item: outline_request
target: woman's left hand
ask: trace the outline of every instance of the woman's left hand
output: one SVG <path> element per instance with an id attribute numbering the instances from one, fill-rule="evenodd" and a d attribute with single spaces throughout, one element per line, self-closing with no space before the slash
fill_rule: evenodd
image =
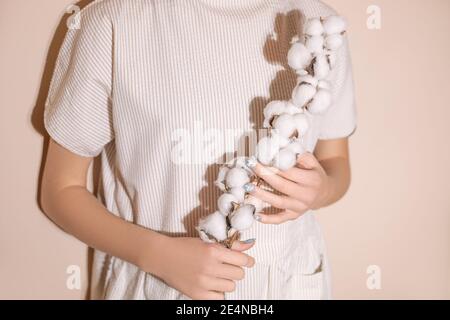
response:
<path id="1" fill-rule="evenodd" d="M 272 206 L 283 210 L 279 213 L 275 214 L 265 214 L 259 213 L 256 219 L 260 222 L 270 224 L 279 224 L 287 221 L 296 219 L 310 209 L 317 209 L 323 206 L 330 192 L 330 180 L 324 169 L 314 155 L 310 153 L 306 153 L 298 157 L 296 166 L 286 171 L 282 171 L 272 167 L 266 167 L 256 162 L 248 161 L 247 163 L 248 167 L 274 189 L 283 194 L 279 195 L 272 193 L 252 184 L 247 184 L 246 188 L 249 194 L 267 203 Z"/>

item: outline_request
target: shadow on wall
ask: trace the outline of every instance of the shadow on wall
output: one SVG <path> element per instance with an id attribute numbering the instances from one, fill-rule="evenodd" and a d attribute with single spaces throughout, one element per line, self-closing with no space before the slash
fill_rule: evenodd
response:
<path id="1" fill-rule="evenodd" d="M 43 138 L 43 146 L 40 166 L 37 184 L 36 202 L 43 213 L 40 203 L 41 184 L 44 166 L 49 144 L 49 136 L 45 128 L 43 120 L 45 105 L 50 84 L 58 54 L 67 32 L 67 19 L 72 15 L 67 12 L 61 19 L 57 27 L 50 44 L 47 55 L 36 102 L 31 115 L 31 122 L 33 127 Z M 94 182 L 98 180 L 100 166 L 100 162 L 98 158 L 95 158 L 93 165 L 93 170 Z M 90 270 L 92 265 L 93 253 L 92 249 L 87 249 L 88 265 L 88 286 L 90 285 Z M 93 0 L 82 0 L 74 4 L 80 8 L 83 8 Z M 89 300 L 89 286 L 85 298 Z M 94 183 L 94 191 L 97 192 L 97 185 Z"/>
<path id="2" fill-rule="evenodd" d="M 253 125 L 253 129 L 262 129 L 263 115 L 263 108 L 272 100 L 289 100 L 297 79 L 295 72 L 289 68 L 287 61 L 287 53 L 290 47 L 290 41 L 294 36 L 302 34 L 303 16 L 297 9 L 289 12 L 277 14 L 274 23 L 273 32 L 279 36 L 275 40 L 268 34 L 263 49 L 264 58 L 268 63 L 281 65 L 285 69 L 278 71 L 269 88 L 268 97 L 256 97 L 250 102 L 249 109 L 250 121 Z M 37 100 L 32 113 L 31 120 L 34 129 L 43 136 L 43 149 L 39 177 L 37 183 L 37 191 L 36 200 L 40 208 L 41 181 L 49 142 L 49 137 L 44 126 L 43 120 L 45 104 L 57 57 L 67 31 L 67 20 L 71 14 L 66 14 L 62 18 L 57 27 L 48 51 Z M 207 169 L 204 178 L 207 184 L 199 193 L 199 206 L 186 215 L 184 222 L 187 234 L 168 234 L 172 236 L 196 236 L 194 226 L 198 224 L 199 219 L 216 210 L 216 201 L 211 201 L 211 194 L 219 196 L 220 192 L 214 184 L 220 165 L 214 164 Z M 93 251 L 90 247 L 87 251 L 87 262 L 88 286 L 85 298 L 90 299 L 91 270 L 93 259 Z M 95 158 L 93 165 L 93 177 L 94 193 L 97 193 L 97 185 L 100 169 L 100 158 Z M 76 3 L 78 7 L 83 8 L 93 0 L 83 0 Z M 222 160 L 229 159 L 237 155 L 226 154 Z M 247 155 L 254 154 L 254 150 L 246 149 Z M 247 139 L 246 134 L 239 139 Z"/>

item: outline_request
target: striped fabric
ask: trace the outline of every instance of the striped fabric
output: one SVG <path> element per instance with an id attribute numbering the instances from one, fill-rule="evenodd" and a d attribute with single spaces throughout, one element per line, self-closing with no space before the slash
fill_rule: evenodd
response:
<path id="1" fill-rule="evenodd" d="M 75 154 L 88 157 L 100 155 L 102 163 L 99 198 L 112 213 L 124 219 L 171 236 L 197 236 L 195 229 L 199 218 L 213 212 L 220 192 L 214 185 L 219 165 L 226 156 L 245 149 L 239 147 L 262 123 L 262 109 L 270 100 L 288 100 L 296 82 L 296 75 L 287 65 L 286 57 L 292 37 L 301 33 L 304 18 L 334 14 L 333 10 L 317 0 L 103 0 L 93 2 L 80 12 L 80 28 L 68 31 L 59 55 L 49 93 L 44 118 L 47 131 L 54 140 Z M 257 243 L 248 253 L 256 258 L 257 265 L 248 271 L 235 292 L 225 295 L 229 299 L 321 299 L 330 297 L 329 268 L 320 230 L 312 211 L 298 219 L 281 225 L 256 225 L 242 235 L 242 239 L 257 238 Z M 96 251 L 93 264 L 92 297 L 100 299 L 187 299 L 183 295 L 160 280 L 119 259 Z M 338 52 L 337 63 L 332 76 L 334 103 L 328 115 L 312 118 L 312 128 L 305 140 L 309 150 L 313 150 L 318 139 L 328 139 L 349 136 L 355 128 L 355 112 L 351 66 L 347 44 Z"/>

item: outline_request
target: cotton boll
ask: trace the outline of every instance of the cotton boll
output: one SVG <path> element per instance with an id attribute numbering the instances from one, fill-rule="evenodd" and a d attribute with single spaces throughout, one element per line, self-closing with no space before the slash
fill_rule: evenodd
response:
<path id="1" fill-rule="evenodd" d="M 345 31 L 347 26 L 347 22 L 344 18 L 339 16 L 334 15 L 328 17 L 324 19 L 323 24 L 324 29 L 325 33 L 329 35 L 334 34 L 339 34 Z"/>
<path id="2" fill-rule="evenodd" d="M 249 204 L 254 206 L 255 208 L 255 213 L 259 213 L 260 212 L 265 208 L 269 207 L 270 205 L 267 203 L 261 200 L 260 199 L 250 195 L 247 199 L 246 197 L 244 204 Z"/>
<path id="3" fill-rule="evenodd" d="M 340 48 L 343 44 L 343 42 L 344 40 L 342 35 L 340 34 L 334 34 L 327 36 L 325 40 L 325 46 L 330 50 L 336 50 Z"/>
<path id="4" fill-rule="evenodd" d="M 257 148 L 257 157 L 260 162 L 264 165 L 270 165 L 272 162 L 275 156 L 278 152 L 280 148 L 279 143 L 279 139 L 268 137 L 263 137 L 259 142 Z"/>
<path id="5" fill-rule="evenodd" d="M 291 115 L 292 115 L 303 112 L 303 109 L 302 109 L 298 107 L 291 101 L 287 101 L 286 103 L 286 107 L 284 113 Z"/>
<path id="6" fill-rule="evenodd" d="M 312 76 L 308 74 L 309 75 L 302 76 L 298 78 L 298 84 L 305 83 L 312 85 L 313 87 L 317 87 L 319 81 L 315 78 Z"/>
<path id="7" fill-rule="evenodd" d="M 200 220 L 200 222 L 197 230 L 200 230 L 212 236 L 219 241 L 224 241 L 227 237 L 227 226 L 226 217 L 218 211 L 211 214 Z"/>
<path id="8" fill-rule="evenodd" d="M 218 209 L 220 213 L 226 216 L 234 209 L 234 204 L 235 204 L 239 203 L 239 201 L 233 194 L 227 193 L 223 193 L 218 199 Z"/>
<path id="9" fill-rule="evenodd" d="M 234 167 L 242 169 L 246 171 L 249 177 L 253 176 L 255 174 L 251 171 L 252 170 L 248 168 L 246 164 L 246 159 L 248 158 L 240 156 L 234 159 L 233 162 L 232 167 Z"/>
<path id="10" fill-rule="evenodd" d="M 313 18 L 308 20 L 305 26 L 305 34 L 311 36 L 317 36 L 323 34 L 324 30 L 322 23 L 319 18 Z"/>
<path id="11" fill-rule="evenodd" d="M 226 176 L 226 186 L 230 189 L 237 187 L 241 187 L 250 181 L 247 171 L 241 168 L 233 168 L 228 171 L 228 172 Z"/>
<path id="12" fill-rule="evenodd" d="M 302 113 L 294 115 L 293 119 L 295 123 L 295 127 L 298 132 L 301 136 L 304 136 L 308 130 L 309 128 L 309 123 L 308 119 L 306 115 Z"/>
<path id="13" fill-rule="evenodd" d="M 263 113 L 265 118 L 269 118 L 273 116 L 274 115 L 278 115 L 284 112 L 286 106 L 286 102 L 285 101 L 281 101 L 276 100 L 269 102 L 264 109 Z"/>
<path id="14" fill-rule="evenodd" d="M 225 179 L 227 174 L 230 169 L 226 166 L 222 166 L 219 170 L 217 178 L 215 182 L 215 185 L 222 191 L 226 191 Z"/>
<path id="15" fill-rule="evenodd" d="M 250 228 L 252 225 L 254 221 L 254 214 L 256 209 L 254 205 L 249 204 L 245 204 L 239 208 L 234 212 L 231 214 L 230 223 L 232 227 L 233 228 L 239 231 L 243 231 Z"/>
<path id="16" fill-rule="evenodd" d="M 270 127 L 270 123 L 274 116 L 280 115 L 281 114 L 285 111 L 286 107 L 286 102 L 284 101 L 271 101 L 271 102 L 267 104 L 263 111 L 265 120 L 263 125 L 266 129 Z"/>
<path id="17" fill-rule="evenodd" d="M 205 242 L 208 243 L 215 243 L 215 241 L 210 238 L 206 233 L 207 232 L 203 231 L 200 227 L 196 227 L 197 232 L 198 231 L 200 239 Z"/>
<path id="18" fill-rule="evenodd" d="M 314 54 L 321 54 L 324 50 L 324 39 L 323 37 L 319 35 L 320 36 L 315 36 L 309 37 L 306 41 L 306 46 L 309 51 Z"/>
<path id="19" fill-rule="evenodd" d="M 296 124 L 292 115 L 286 113 L 281 115 L 276 118 L 273 124 L 273 127 L 280 136 L 286 138 L 290 138 L 294 133 L 296 129 Z"/>
<path id="20" fill-rule="evenodd" d="M 279 148 L 278 150 L 283 148 L 288 145 L 290 141 L 290 137 L 285 137 L 279 134 L 278 131 L 279 130 L 274 129 L 271 133 L 271 138 L 274 142 Z"/>
<path id="21" fill-rule="evenodd" d="M 291 151 L 297 155 L 302 154 L 305 152 L 305 149 L 302 143 L 298 140 L 294 140 L 284 149 L 286 149 Z"/>
<path id="22" fill-rule="evenodd" d="M 314 75 L 315 77 L 320 80 L 326 78 L 328 75 L 330 71 L 330 67 L 328 59 L 326 55 L 320 55 L 315 58 L 315 60 L 313 65 Z"/>
<path id="23" fill-rule="evenodd" d="M 283 149 L 275 156 L 274 166 L 279 169 L 283 171 L 285 171 L 291 168 L 295 165 L 296 161 L 296 155 L 292 150 L 288 149 Z"/>
<path id="24" fill-rule="evenodd" d="M 308 111 L 312 113 L 313 114 L 322 114 L 326 112 L 331 105 L 331 94 L 329 90 L 321 89 L 317 92 L 317 93 L 313 100 L 308 106 Z"/>
<path id="25" fill-rule="evenodd" d="M 229 192 L 236 198 L 238 202 L 243 202 L 245 198 L 245 193 L 246 195 L 245 189 L 242 187 L 234 187 L 236 188 L 232 188 Z"/>
<path id="26" fill-rule="evenodd" d="M 305 45 L 300 42 L 295 42 L 291 47 L 288 53 L 287 59 L 290 67 L 295 70 L 302 69 L 306 69 L 306 67 L 310 64 L 312 60 L 312 56 L 310 52 L 306 47 Z"/>
<path id="27" fill-rule="evenodd" d="M 318 87 L 319 89 L 323 89 L 330 90 L 331 88 L 331 86 L 329 82 L 325 80 L 320 80 L 318 83 Z"/>
<path id="28" fill-rule="evenodd" d="M 304 83 L 295 87 L 292 93 L 292 103 L 296 105 L 297 107 L 301 108 L 303 107 L 313 98 L 317 91 L 315 87 L 309 84 L 305 83 Z"/>

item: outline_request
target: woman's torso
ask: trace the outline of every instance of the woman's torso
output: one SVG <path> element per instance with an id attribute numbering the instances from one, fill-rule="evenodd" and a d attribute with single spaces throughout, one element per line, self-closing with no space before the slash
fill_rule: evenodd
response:
<path id="1" fill-rule="evenodd" d="M 100 195 L 108 209 L 117 215 L 147 228 L 173 236 L 198 236 L 194 228 L 200 218 L 215 211 L 220 191 L 214 185 L 220 162 L 235 151 L 246 135 L 254 137 L 255 128 L 260 128 L 263 107 L 271 100 L 288 100 L 295 85 L 296 75 L 287 65 L 286 57 L 292 37 L 300 34 L 304 16 L 332 14 L 329 8 L 317 1 L 274 1 L 266 0 L 239 1 L 213 0 L 197 1 L 103 0 L 97 5 L 99 12 L 102 7 L 111 15 L 114 30 L 113 101 L 113 121 L 115 137 L 102 154 L 102 166 Z M 308 212 L 302 218 L 280 225 L 268 225 L 256 224 L 241 236 L 245 238 L 256 238 L 257 243 L 249 252 L 261 264 L 269 264 L 275 260 L 286 259 L 286 268 L 292 268 L 290 257 L 311 246 L 305 244 L 312 239 L 313 246 L 320 252 L 320 232 L 312 214 Z M 125 281 L 117 278 L 134 279 L 136 288 L 154 280 L 144 277 L 137 269 L 124 262 L 97 253 L 95 268 L 110 288 L 115 286 L 111 281 Z M 317 140 L 317 120 L 312 119 L 312 129 L 305 139 L 309 150 L 313 150 Z M 111 296 L 123 294 L 109 292 Z"/>

